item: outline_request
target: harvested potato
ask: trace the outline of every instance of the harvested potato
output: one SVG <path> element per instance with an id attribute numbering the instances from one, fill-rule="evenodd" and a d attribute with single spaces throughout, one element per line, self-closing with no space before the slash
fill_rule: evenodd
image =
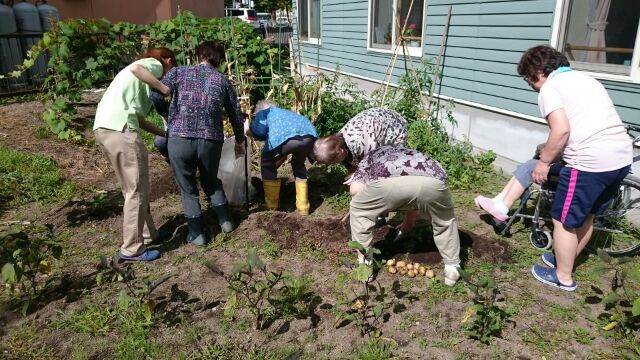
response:
<path id="1" fill-rule="evenodd" d="M 410 270 L 414 269 L 414 267 L 412 263 L 408 263 L 406 266 L 407 269 Z"/>
<path id="2" fill-rule="evenodd" d="M 413 270 L 408 270 L 407 275 L 408 276 L 411 278 L 415 277 L 416 276 L 416 272 Z"/>
<path id="3" fill-rule="evenodd" d="M 353 307 L 356 309 L 360 309 L 364 308 L 365 304 L 365 302 L 361 299 L 357 299 L 354 303 Z"/>
<path id="4" fill-rule="evenodd" d="M 406 268 L 402 267 L 403 268 L 399 268 L 398 271 L 401 274 L 399 275 L 403 275 L 407 274 L 408 270 Z"/>
<path id="5" fill-rule="evenodd" d="M 394 274 L 398 272 L 396 271 L 398 271 L 396 267 L 392 266 L 388 266 L 388 268 L 387 269 L 389 273 Z"/>
<path id="6" fill-rule="evenodd" d="M 424 276 L 425 274 L 426 268 L 423 266 L 419 266 L 418 271 L 419 274 Z"/>
<path id="7" fill-rule="evenodd" d="M 433 271 L 434 270 L 428 269 L 426 270 L 425 271 L 425 276 L 429 278 L 433 278 L 435 275 Z"/>
<path id="8" fill-rule="evenodd" d="M 391 266 L 397 265 L 396 264 L 396 260 L 392 258 L 393 259 L 388 260 L 386 263 L 386 265 Z"/>
<path id="9" fill-rule="evenodd" d="M 397 267 L 406 267 L 406 262 L 404 261 L 398 261 L 396 264 Z"/>
<path id="10" fill-rule="evenodd" d="M 414 269 L 418 270 L 421 265 L 421 264 L 416 262 L 416 263 L 413 264 L 414 268 Z"/>

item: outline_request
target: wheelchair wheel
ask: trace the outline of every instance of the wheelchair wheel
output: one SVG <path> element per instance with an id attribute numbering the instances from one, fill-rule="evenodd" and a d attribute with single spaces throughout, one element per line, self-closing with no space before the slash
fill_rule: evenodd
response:
<path id="1" fill-rule="evenodd" d="M 537 249 L 542 250 L 547 250 L 551 248 L 553 243 L 552 235 L 549 231 L 537 229 L 532 231 L 529 235 L 529 239 L 531 244 Z"/>
<path id="2" fill-rule="evenodd" d="M 627 176 L 623 181 L 618 192 L 605 212 L 594 219 L 594 230 L 590 241 L 587 245 L 587 249 L 595 254 L 599 248 L 602 249 L 612 256 L 628 256 L 633 254 L 640 250 L 640 179 L 632 176 Z"/>

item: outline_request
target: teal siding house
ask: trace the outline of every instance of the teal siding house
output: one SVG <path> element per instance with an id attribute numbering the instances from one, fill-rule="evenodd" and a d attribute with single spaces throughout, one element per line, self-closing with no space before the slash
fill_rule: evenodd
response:
<path id="1" fill-rule="evenodd" d="M 495 151 L 502 160 L 497 164 L 509 169 L 530 157 L 536 145 L 546 140 L 548 129 L 537 108 L 537 95 L 517 73 L 516 67 L 522 53 L 531 46 L 549 44 L 564 52 L 570 58 L 573 68 L 584 71 L 601 81 L 608 90 L 623 121 L 640 125 L 640 1 L 636 0 L 293 0 L 294 29 L 296 33 L 294 45 L 303 73 L 332 72 L 338 69 L 343 74 L 350 77 L 364 90 L 372 90 L 382 85 L 400 35 L 402 24 L 406 22 L 403 34 L 407 46 L 399 52 L 391 82 L 395 83 L 404 70 L 404 60 L 412 60 L 415 67 L 423 59 L 436 59 L 443 43 L 440 67 L 442 75 L 435 88 L 436 97 L 455 102 L 454 115 L 459 125 L 450 130 L 455 137 L 469 139 L 478 149 Z"/>

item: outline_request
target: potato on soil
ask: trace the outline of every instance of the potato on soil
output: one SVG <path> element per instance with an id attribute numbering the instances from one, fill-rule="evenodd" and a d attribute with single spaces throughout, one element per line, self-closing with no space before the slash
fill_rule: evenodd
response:
<path id="1" fill-rule="evenodd" d="M 360 309 L 364 308 L 365 304 L 365 303 L 362 299 L 358 299 L 354 302 L 353 307 L 356 309 Z"/>
<path id="2" fill-rule="evenodd" d="M 425 270 L 425 276 L 429 278 L 433 278 L 435 275 L 433 271 L 434 270 L 429 269 L 427 270 Z"/>
<path id="3" fill-rule="evenodd" d="M 419 266 L 418 271 L 419 274 L 421 275 L 425 275 L 425 272 L 426 270 L 424 266 Z"/>
<path id="4" fill-rule="evenodd" d="M 420 265 L 421 267 L 421 264 L 416 262 L 416 263 L 413 264 L 414 269 L 417 269 L 415 270 L 419 269 Z"/>
<path id="5" fill-rule="evenodd" d="M 406 267 L 406 262 L 404 261 L 398 261 L 396 264 L 397 267 Z"/>
<path id="6" fill-rule="evenodd" d="M 407 274 L 407 269 L 405 268 L 401 268 L 397 271 L 401 274 L 399 275 L 403 275 Z"/>
<path id="7" fill-rule="evenodd" d="M 392 266 L 388 266 L 388 268 L 387 269 L 389 273 L 394 274 L 398 272 L 396 271 L 398 271 L 396 267 Z"/>
<path id="8" fill-rule="evenodd" d="M 396 260 L 392 258 L 393 259 L 387 260 L 386 265 L 391 266 L 397 265 L 396 264 Z"/>
<path id="9" fill-rule="evenodd" d="M 407 269 L 409 270 L 413 270 L 414 268 L 413 264 L 412 263 L 408 263 L 406 266 Z"/>
<path id="10" fill-rule="evenodd" d="M 413 270 L 408 270 L 407 275 L 408 276 L 411 278 L 415 277 L 416 275 L 415 271 Z"/>

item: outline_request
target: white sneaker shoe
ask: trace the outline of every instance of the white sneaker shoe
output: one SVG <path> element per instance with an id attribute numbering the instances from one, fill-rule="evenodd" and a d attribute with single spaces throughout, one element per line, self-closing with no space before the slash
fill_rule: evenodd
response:
<path id="1" fill-rule="evenodd" d="M 457 281 L 460 277 L 459 271 L 458 270 L 459 266 L 455 265 L 445 265 L 444 270 L 444 281 L 445 285 L 450 286 L 454 286 Z"/>

